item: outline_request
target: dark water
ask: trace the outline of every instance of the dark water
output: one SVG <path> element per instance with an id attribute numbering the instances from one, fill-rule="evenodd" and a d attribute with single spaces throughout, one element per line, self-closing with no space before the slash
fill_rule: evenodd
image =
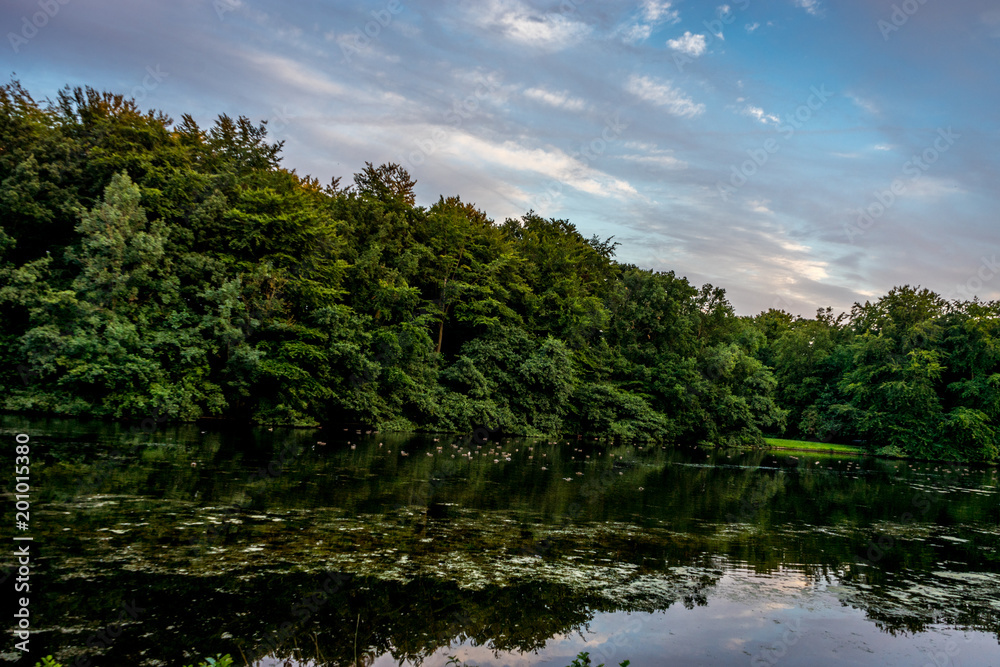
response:
<path id="1" fill-rule="evenodd" d="M 444 664 L 453 655 L 476 665 L 565 665 L 583 649 L 609 666 L 627 658 L 634 665 L 1000 665 L 1000 500 L 997 469 L 794 453 L 649 447 L 642 449 L 589 441 L 490 440 L 481 446 L 468 438 L 296 430 L 214 430 L 185 425 L 143 434 L 115 424 L 5 417 L 0 424 L 10 465 L 16 432 L 31 435 L 32 508 L 29 530 L 4 529 L 9 536 L 31 536 L 31 652 L 20 665 L 52 652 L 70 665 L 183 665 L 222 651 L 259 665 Z M 14 525 L 13 495 L 6 493 L 5 525 Z M 3 658 L 18 658 L 11 633 L 6 634 Z M 2 583 L 10 599 L 14 575 Z M 13 490 L 12 464 L 4 486 Z"/>

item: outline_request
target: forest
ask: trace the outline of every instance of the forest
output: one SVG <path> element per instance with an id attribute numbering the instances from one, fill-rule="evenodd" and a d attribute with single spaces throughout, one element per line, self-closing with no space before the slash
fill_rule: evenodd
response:
<path id="1" fill-rule="evenodd" d="M 927 289 L 905 285 L 840 315 L 821 307 L 811 319 L 772 309 L 755 316 L 737 316 L 722 288 L 616 261 L 617 242 L 583 234 L 568 220 L 542 218 L 533 212 L 500 222 L 454 193 L 426 207 L 415 202 L 413 177 L 398 164 L 366 165 L 348 184 L 336 177 L 327 185 L 281 165 L 282 142 L 269 141 L 266 124 L 222 115 L 207 129 L 185 114 L 178 123 L 159 111 L 142 111 L 131 98 L 87 88 L 65 88 L 53 99 L 38 101 L 15 80 L 0 88 L 0 359 L 0 409 L 16 412 L 117 419 L 192 420 L 218 418 L 270 425 L 354 424 L 380 430 L 466 432 L 482 427 L 529 436 L 577 434 L 637 443 L 760 444 L 767 433 L 831 442 L 860 442 L 875 453 L 929 459 L 994 462 L 1000 457 L 1000 302 L 947 300 Z"/>

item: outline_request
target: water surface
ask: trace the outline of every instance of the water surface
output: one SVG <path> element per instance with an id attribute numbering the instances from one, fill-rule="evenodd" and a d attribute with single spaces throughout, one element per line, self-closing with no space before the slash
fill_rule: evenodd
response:
<path id="1" fill-rule="evenodd" d="M 147 434 L 109 423 L 6 417 L 0 423 L 3 438 L 26 432 L 32 439 L 33 630 L 30 663 L 51 652 L 69 662 L 85 656 L 95 665 L 179 665 L 222 651 L 260 665 L 303 664 L 445 665 L 450 655 L 478 665 L 565 665 L 582 649 L 610 666 L 627 657 L 633 665 L 1000 665 L 1000 499 L 996 469 L 799 453 L 622 446 L 600 441 L 459 438 L 320 430 L 212 429 L 187 424 Z M 117 626 L 124 604 L 134 613 Z"/>

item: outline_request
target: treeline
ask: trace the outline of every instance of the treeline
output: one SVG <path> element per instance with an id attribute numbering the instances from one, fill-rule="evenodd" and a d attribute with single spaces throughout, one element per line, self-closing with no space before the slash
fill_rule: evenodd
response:
<path id="1" fill-rule="evenodd" d="M 223 417 L 269 424 L 365 423 L 382 429 L 470 431 L 481 424 L 519 434 L 587 433 L 629 441 L 751 443 L 784 430 L 820 438 L 859 439 L 920 455 L 989 459 L 997 458 L 997 304 L 953 303 L 905 287 L 836 319 L 826 311 L 811 321 L 772 310 L 755 318 L 737 317 L 719 288 L 617 262 L 612 239 L 586 238 L 570 222 L 527 215 L 498 223 L 458 196 L 442 197 L 430 207 L 415 205 L 412 177 L 398 165 L 367 166 L 346 186 L 338 178 L 326 185 L 280 166 L 281 142 L 269 142 L 264 124 L 221 116 L 206 130 L 186 114 L 178 123 L 159 112 L 143 112 L 128 98 L 87 88 L 65 89 L 53 100 L 37 102 L 16 81 L 0 88 L 0 332 L 2 406 L 8 410 L 119 418 L 189 419 Z"/>
<path id="2" fill-rule="evenodd" d="M 819 311 L 815 319 L 796 318 L 774 309 L 752 319 L 768 339 L 757 356 L 773 370 L 778 381 L 777 403 L 789 411 L 788 422 L 790 432 L 814 439 L 845 441 L 860 440 L 879 453 L 949 460 L 998 461 L 1000 451 L 1000 302 L 947 301 L 929 290 L 906 286 L 895 288 L 874 303 L 855 304 L 850 313 L 834 317 L 829 309 Z"/>

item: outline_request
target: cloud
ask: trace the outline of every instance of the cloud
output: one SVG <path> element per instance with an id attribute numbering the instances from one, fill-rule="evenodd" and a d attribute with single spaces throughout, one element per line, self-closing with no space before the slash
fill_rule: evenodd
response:
<path id="1" fill-rule="evenodd" d="M 803 9 L 808 13 L 815 16 L 820 15 L 820 9 L 818 0 L 794 0 L 795 5 Z"/>
<path id="2" fill-rule="evenodd" d="M 649 38 L 652 32 L 652 27 L 647 24 L 636 24 L 623 31 L 623 38 L 627 43 L 634 44 L 644 41 Z"/>
<path id="3" fill-rule="evenodd" d="M 918 179 L 909 181 L 904 181 L 905 188 L 904 197 L 909 196 L 925 199 L 931 199 L 936 200 L 948 196 L 965 193 L 965 191 L 956 181 L 945 178 L 939 178 L 924 176 Z"/>
<path id="4" fill-rule="evenodd" d="M 528 148 L 510 140 L 495 144 L 466 132 L 455 135 L 449 143 L 452 150 L 456 155 L 467 155 L 518 171 L 530 171 L 567 185 L 577 190 L 602 197 L 624 197 L 637 195 L 636 190 L 626 181 L 610 176 L 590 167 L 584 162 L 570 156 L 556 148 Z"/>
<path id="5" fill-rule="evenodd" d="M 234 51 L 233 54 L 238 56 L 253 64 L 256 72 L 270 74 L 275 81 L 293 85 L 303 91 L 313 95 L 320 93 L 336 97 L 346 98 L 352 94 L 349 88 L 331 80 L 323 74 L 304 65 L 300 62 L 285 57 L 272 54 L 252 51 Z"/>
<path id="6" fill-rule="evenodd" d="M 751 24 L 749 24 L 749 23 L 745 25 L 745 29 L 748 33 L 752 33 L 760 27 L 760 23 L 759 22 L 755 22 Z"/>
<path id="7" fill-rule="evenodd" d="M 492 0 L 484 5 L 477 5 L 468 12 L 471 22 L 481 28 L 498 32 L 506 38 L 516 42 L 549 51 L 559 51 L 578 43 L 592 31 L 591 27 L 579 21 L 573 20 L 559 13 L 548 12 L 542 13 L 518 0 Z"/>
<path id="8" fill-rule="evenodd" d="M 654 28 L 664 24 L 677 24 L 680 20 L 679 12 L 671 8 L 673 3 L 656 0 L 644 0 L 639 16 L 632 16 L 630 24 L 618 28 L 616 32 L 621 34 L 623 39 L 627 43 L 634 44 L 644 41 L 650 37 Z"/>
<path id="9" fill-rule="evenodd" d="M 762 108 L 751 105 L 748 105 L 740 112 L 744 115 L 752 117 L 764 124 L 772 123 L 777 125 L 780 121 L 780 118 L 775 115 L 765 113 Z"/>
<path id="10" fill-rule="evenodd" d="M 888 144 L 878 144 L 873 147 L 875 149 L 873 150 L 884 151 L 889 151 L 893 149 L 893 146 Z"/>
<path id="11" fill-rule="evenodd" d="M 874 103 L 855 94 L 848 92 L 846 95 L 857 107 L 871 114 L 879 114 L 879 108 Z"/>
<path id="12" fill-rule="evenodd" d="M 680 21 L 679 12 L 671 9 L 672 2 L 661 2 L 657 0 L 645 0 L 643 4 L 643 16 L 646 21 L 656 23 L 661 23 L 665 22 L 676 23 Z"/>
<path id="13" fill-rule="evenodd" d="M 672 150 L 663 150 L 650 143 L 633 141 L 625 143 L 625 148 L 641 152 L 626 154 L 619 157 L 621 159 L 650 167 L 659 167 L 669 169 L 684 169 L 688 166 L 686 162 L 675 157 Z"/>
<path id="14" fill-rule="evenodd" d="M 667 41 L 667 46 L 677 51 L 679 51 L 689 56 L 696 57 L 701 56 L 706 50 L 706 39 L 704 35 L 700 34 L 696 34 L 686 31 L 681 37 Z"/>
<path id="15" fill-rule="evenodd" d="M 553 107 L 564 109 L 570 111 L 581 111 L 587 108 L 587 104 L 583 99 L 571 97 L 567 91 L 555 92 L 536 87 L 525 89 L 524 95 L 530 99 L 534 100 Z"/>
<path id="16" fill-rule="evenodd" d="M 627 81 L 625 90 L 643 100 L 664 108 L 673 115 L 684 118 L 690 118 L 702 114 L 705 110 L 704 104 L 696 103 L 680 91 L 674 88 L 668 80 L 660 82 L 650 77 L 633 75 Z"/>
<path id="17" fill-rule="evenodd" d="M 773 211 L 768 206 L 771 200 L 764 199 L 759 200 L 752 200 L 748 202 L 748 207 L 751 211 L 760 213 L 773 214 Z M 794 250 L 803 250 L 804 246 L 799 245 L 793 248 L 787 247 L 785 249 Z"/>

